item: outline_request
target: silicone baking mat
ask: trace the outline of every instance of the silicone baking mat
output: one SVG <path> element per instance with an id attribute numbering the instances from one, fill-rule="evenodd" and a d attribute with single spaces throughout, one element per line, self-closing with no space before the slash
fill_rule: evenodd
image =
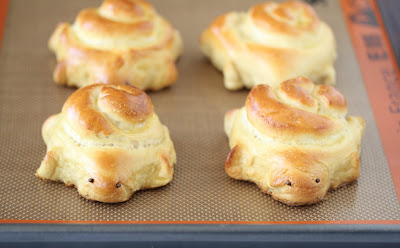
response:
<path id="1" fill-rule="evenodd" d="M 75 89 L 58 86 L 52 81 L 52 72 L 55 66 L 55 56 L 47 49 L 47 41 L 58 22 L 65 21 L 72 22 L 81 8 L 100 6 L 101 1 L 84 1 L 43 0 L 39 1 L 10 1 L 7 13 L 0 58 L 0 223 L 26 222 L 73 223 L 267 223 L 400 223 L 400 206 L 391 172 L 383 146 L 374 115 L 379 111 L 369 99 L 367 81 L 360 71 L 346 23 L 339 1 L 312 1 L 319 16 L 332 27 L 336 37 L 338 50 L 337 71 L 337 88 L 346 96 L 350 114 L 363 116 L 368 124 L 362 144 L 361 175 L 357 182 L 330 193 L 326 200 L 318 204 L 302 207 L 290 207 L 276 201 L 261 192 L 254 184 L 230 179 L 224 172 L 224 161 L 229 151 L 228 140 L 223 131 L 223 118 L 226 111 L 243 105 L 248 91 L 228 91 L 223 86 L 223 77 L 201 53 L 198 40 L 200 33 L 220 14 L 233 10 L 244 11 L 260 1 L 244 1 L 238 0 L 220 1 L 152 0 L 153 6 L 181 32 L 185 46 L 183 54 L 178 63 L 179 79 L 173 86 L 162 91 L 149 93 L 161 121 L 169 127 L 178 157 L 174 179 L 169 185 L 161 188 L 137 192 L 128 202 L 116 204 L 107 204 L 89 201 L 79 196 L 75 188 L 69 188 L 60 183 L 39 180 L 34 174 L 45 154 L 46 148 L 41 136 L 41 125 L 47 117 L 60 111 L 64 102 Z M 393 69 L 385 74 L 393 83 L 392 90 L 398 90 L 397 79 Z M 349 8 L 372 8 L 369 1 L 357 1 L 366 4 Z"/>

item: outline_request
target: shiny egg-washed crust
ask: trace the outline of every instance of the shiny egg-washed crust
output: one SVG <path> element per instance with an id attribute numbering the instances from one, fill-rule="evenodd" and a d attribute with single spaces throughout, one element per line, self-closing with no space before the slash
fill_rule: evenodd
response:
<path id="1" fill-rule="evenodd" d="M 202 33 L 200 40 L 202 51 L 223 74 L 225 87 L 231 90 L 235 90 L 245 87 L 250 88 L 261 83 L 265 83 L 276 88 L 282 81 L 299 76 L 304 76 L 316 83 L 335 84 L 335 71 L 333 65 L 336 58 L 336 52 L 334 35 L 330 27 L 319 19 L 312 7 L 305 3 L 296 1 L 289 1 L 282 4 L 267 2 L 254 6 L 246 13 L 230 12 L 219 17 Z"/>
<path id="2" fill-rule="evenodd" d="M 49 40 L 49 47 L 56 55 L 58 63 L 54 71 L 53 78 L 56 83 L 70 86 L 83 87 L 95 83 L 132 85 L 144 90 L 158 90 L 174 83 L 177 77 L 177 69 L 174 61 L 181 55 L 183 45 L 179 32 L 173 29 L 171 25 L 157 13 L 149 3 L 141 0 L 105 0 L 99 8 L 92 8 L 81 10 L 72 26 L 68 23 L 59 24 Z"/>
<path id="3" fill-rule="evenodd" d="M 225 131 L 228 137 L 231 150 L 225 162 L 225 169 L 228 175 L 234 179 L 251 181 L 257 184 L 263 192 L 270 194 L 273 198 L 290 205 L 297 205 L 312 204 L 322 200 L 330 189 L 336 189 L 340 186 L 357 180 L 359 176 L 359 158 L 361 146 L 361 142 L 365 127 L 365 121 L 360 117 L 347 116 L 347 106 L 343 95 L 332 86 L 322 85 L 314 85 L 310 80 L 303 77 L 298 77 L 284 82 L 274 89 L 267 85 L 257 85 L 250 92 L 247 98 L 245 107 L 228 111 L 225 116 Z"/>
<path id="4" fill-rule="evenodd" d="M 103 202 L 120 202 L 127 201 L 135 191 L 163 186 L 169 183 L 173 177 L 176 155 L 167 127 L 163 126 L 154 112 L 150 98 L 141 90 L 132 86 L 96 84 L 84 87 L 78 90 L 70 96 L 64 105 L 61 113 L 49 117 L 43 125 L 42 130 L 43 138 L 47 146 L 47 152 L 36 174 L 40 178 L 63 182 L 68 186 L 74 185 L 82 196 L 88 199 Z"/>

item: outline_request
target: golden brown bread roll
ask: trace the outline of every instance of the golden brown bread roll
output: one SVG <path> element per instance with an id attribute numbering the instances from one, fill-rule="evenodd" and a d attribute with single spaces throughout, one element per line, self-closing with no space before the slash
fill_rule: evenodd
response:
<path id="1" fill-rule="evenodd" d="M 319 20 L 312 7 L 305 3 L 297 1 L 289 1 L 282 4 L 267 2 L 254 6 L 246 13 L 230 12 L 219 17 L 202 33 L 200 40 L 202 51 L 223 74 L 225 87 L 231 90 L 235 90 L 244 87 L 250 88 L 261 83 L 276 87 L 283 81 L 300 75 L 309 78 L 316 83 L 333 84 L 335 80 L 335 72 L 333 65 L 336 55 L 335 42 L 333 33 L 327 24 Z"/>
<path id="2" fill-rule="evenodd" d="M 173 177 L 176 156 L 173 144 L 170 138 L 168 128 L 162 125 L 153 110 L 153 106 L 148 96 L 141 90 L 131 86 L 98 84 L 85 87 L 78 90 L 70 96 L 64 105 L 61 113 L 49 117 L 43 125 L 42 132 L 44 140 L 47 146 L 47 153 L 36 173 L 37 177 L 63 182 L 69 186 L 74 185 L 82 196 L 88 199 L 103 202 L 120 202 L 128 200 L 135 191 L 163 186 L 169 183 Z"/>
<path id="3" fill-rule="evenodd" d="M 365 121 L 360 117 L 346 116 L 347 112 L 346 102 L 342 94 L 331 86 L 324 85 L 316 86 L 310 80 L 301 77 L 284 81 L 278 88 L 273 89 L 266 85 L 255 86 L 250 92 L 247 98 L 245 107 L 228 111 L 225 116 L 225 131 L 228 136 L 231 150 L 225 162 L 225 170 L 230 177 L 241 180 L 251 181 L 257 184 L 263 192 L 270 194 L 273 198 L 290 205 L 301 205 L 315 203 L 323 199 L 329 189 L 335 189 L 342 185 L 355 181 L 359 176 L 359 159 L 361 142 L 365 127 Z"/>
<path id="4" fill-rule="evenodd" d="M 93 8 L 85 9 L 79 13 L 73 25 L 66 23 L 59 24 L 49 40 L 49 47 L 56 55 L 58 63 L 53 76 L 56 83 L 66 85 L 80 87 L 97 83 L 124 84 L 132 85 L 144 90 L 157 90 L 172 84 L 177 80 L 177 70 L 174 62 L 182 52 L 182 41 L 178 31 L 174 30 L 170 24 L 158 14 L 150 4 L 142 0 L 105 0 L 99 8 Z"/>

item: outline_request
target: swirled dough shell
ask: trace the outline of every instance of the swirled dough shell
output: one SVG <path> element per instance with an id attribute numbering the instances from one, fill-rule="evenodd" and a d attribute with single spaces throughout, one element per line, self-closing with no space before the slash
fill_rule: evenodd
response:
<path id="1" fill-rule="evenodd" d="M 88 199 L 103 202 L 120 202 L 127 201 L 135 191 L 163 186 L 169 183 L 173 177 L 176 156 L 173 144 L 170 138 L 168 128 L 162 125 L 154 111 L 150 98 L 140 89 L 131 86 L 98 84 L 85 87 L 78 90 L 70 96 L 64 105 L 61 113 L 49 117 L 43 125 L 42 130 L 43 138 L 47 146 L 47 152 L 36 174 L 40 178 L 63 182 L 67 185 L 74 185 L 82 196 Z"/>
<path id="2" fill-rule="evenodd" d="M 358 179 L 359 175 L 359 159 L 361 148 L 361 142 L 365 127 L 365 121 L 360 117 L 347 116 L 347 107 L 345 99 L 341 93 L 331 86 L 323 85 L 314 85 L 310 80 L 303 77 L 298 77 L 284 82 L 274 89 L 267 85 L 257 85 L 250 91 L 244 107 L 227 112 L 225 116 L 225 131 L 228 137 L 231 150 L 225 162 L 225 170 L 230 177 L 241 180 L 251 181 L 257 184 L 264 192 L 269 194 L 276 199 L 290 205 L 300 205 L 316 203 L 325 197 L 329 189 L 335 189 L 342 185 L 350 183 Z"/>
<path id="3" fill-rule="evenodd" d="M 165 19 L 160 16 L 150 4 L 142 0 L 105 0 L 99 8 L 92 8 L 81 10 L 72 26 L 68 23 L 59 24 L 49 40 L 49 47 L 56 55 L 58 62 L 53 77 L 56 83 L 71 86 L 82 87 L 92 84 L 100 83 L 109 84 L 123 84 L 132 85 L 144 90 L 157 90 L 168 86 L 174 83 L 177 77 L 177 69 L 174 62 L 182 52 L 182 41 L 180 35 Z"/>
<path id="4" fill-rule="evenodd" d="M 267 2 L 254 6 L 247 13 L 230 12 L 218 17 L 202 34 L 200 40 L 202 51 L 223 74 L 225 87 L 231 91 L 245 87 L 250 88 L 258 84 L 267 84 L 276 88 L 282 81 L 299 76 L 304 76 L 316 83 L 331 84 L 335 83 L 335 71 L 333 65 L 336 58 L 336 52 L 334 35 L 330 27 L 319 19 L 312 7 L 305 3 L 297 1 L 288 1 L 281 4 L 271 2 Z"/>

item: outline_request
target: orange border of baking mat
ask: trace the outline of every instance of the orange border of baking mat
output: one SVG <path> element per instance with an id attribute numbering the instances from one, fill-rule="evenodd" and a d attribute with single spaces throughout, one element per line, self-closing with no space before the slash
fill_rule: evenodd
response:
<path id="1" fill-rule="evenodd" d="M 7 0 L 0 0 L 0 54 L 1 52 L 1 48 L 3 36 L 3 33 L 5 25 L 7 13 L 9 1 Z"/>
<path id="2" fill-rule="evenodd" d="M 341 0 L 341 4 L 348 28 L 358 60 L 364 82 L 380 135 L 384 150 L 387 159 L 398 198 L 400 199 L 400 108 L 396 102 L 396 97 L 400 95 L 400 83 L 399 85 L 400 74 L 396 59 L 387 34 L 384 25 L 376 0 Z"/>
<path id="3" fill-rule="evenodd" d="M 351 37 L 371 104 L 378 127 L 398 197 L 400 198 L 400 152 L 396 150 L 400 145 L 400 116 L 397 117 L 390 112 L 390 94 L 394 91 L 400 93 L 400 89 L 398 80 L 400 75 L 397 66 L 378 8 L 374 0 L 341 0 L 341 5 Z M 257 225 L 276 224 L 280 225 L 289 224 L 367 224 L 392 225 L 400 225 L 400 220 L 349 220 L 315 221 L 86 221 L 64 220 L 6 220 L 2 219 L 0 223 L 5 224 L 205 224 L 250 224 Z M 367 40 L 372 48 L 368 46 L 364 39 L 365 35 L 372 35 L 373 38 Z M 387 89 L 389 82 L 393 91 L 389 92 Z M 372 60 L 367 57 L 372 56 Z M 376 47 L 377 43 L 381 46 Z"/>

